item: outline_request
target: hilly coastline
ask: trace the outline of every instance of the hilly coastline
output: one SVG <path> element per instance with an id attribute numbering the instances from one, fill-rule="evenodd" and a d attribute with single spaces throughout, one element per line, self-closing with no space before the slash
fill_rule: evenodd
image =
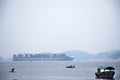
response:
<path id="1" fill-rule="evenodd" d="M 65 54 L 69 56 L 72 56 L 74 59 L 74 61 L 97 61 L 110 60 L 120 60 L 120 50 L 114 50 L 106 52 L 102 52 L 98 53 L 95 55 L 91 53 L 85 51 L 77 50 L 70 50 L 72 51 L 68 51 L 57 53 L 60 54 Z M 0 57 L 0 61 L 12 61 L 12 58 L 6 59 L 5 59 L 2 57 Z M 47 52 L 48 54 L 50 53 L 48 52 Z"/>
<path id="2" fill-rule="evenodd" d="M 114 50 L 106 52 L 102 52 L 98 53 L 95 55 L 91 53 L 83 51 L 77 50 L 74 50 L 65 52 L 64 53 L 70 56 L 73 56 L 74 58 L 74 60 L 81 61 L 97 61 L 95 60 L 100 61 L 103 60 L 101 61 L 106 60 L 120 60 L 120 50 Z"/>

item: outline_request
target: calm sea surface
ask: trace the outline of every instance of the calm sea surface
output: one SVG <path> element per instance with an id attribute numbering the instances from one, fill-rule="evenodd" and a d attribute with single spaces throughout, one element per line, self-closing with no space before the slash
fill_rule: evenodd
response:
<path id="1" fill-rule="evenodd" d="M 115 67 L 115 80 L 120 80 L 120 62 L 13 62 L 15 63 L 11 62 L 0 62 L 0 80 L 103 80 L 101 79 L 95 79 L 95 75 L 96 69 L 98 66 L 111 66 Z M 11 73 L 10 70 L 13 66 L 16 68 L 16 72 L 15 73 Z M 67 65 L 75 65 L 75 68 L 66 68 Z"/>

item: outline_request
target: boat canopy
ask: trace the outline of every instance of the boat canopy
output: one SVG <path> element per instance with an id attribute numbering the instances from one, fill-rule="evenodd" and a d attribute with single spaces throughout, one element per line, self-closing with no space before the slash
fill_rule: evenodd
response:
<path id="1" fill-rule="evenodd" d="M 107 70 L 115 70 L 115 68 L 110 66 L 104 67 L 105 66 L 101 66 L 96 69 L 101 70 L 102 69 Z"/>

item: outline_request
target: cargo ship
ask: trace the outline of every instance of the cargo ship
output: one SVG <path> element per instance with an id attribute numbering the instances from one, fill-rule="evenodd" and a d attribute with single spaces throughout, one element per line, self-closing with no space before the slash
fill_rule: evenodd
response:
<path id="1" fill-rule="evenodd" d="M 74 58 L 70 56 L 68 56 L 65 54 L 56 54 L 58 53 L 54 54 L 46 53 L 38 54 L 34 54 L 26 53 L 28 54 L 25 53 L 23 54 L 14 54 L 13 57 L 13 61 L 72 61 Z"/>

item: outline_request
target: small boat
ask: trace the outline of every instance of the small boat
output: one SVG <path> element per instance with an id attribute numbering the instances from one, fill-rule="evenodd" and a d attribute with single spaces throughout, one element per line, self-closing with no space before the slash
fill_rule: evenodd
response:
<path id="1" fill-rule="evenodd" d="M 97 72 L 95 73 L 96 77 L 96 78 L 103 79 L 113 79 L 113 78 L 115 74 L 114 69 L 115 71 L 115 68 L 110 66 L 104 67 L 105 66 L 101 66 L 97 68 Z"/>
<path id="2" fill-rule="evenodd" d="M 11 72 L 15 72 L 16 71 L 15 68 L 13 68 L 9 71 Z"/>
<path id="3" fill-rule="evenodd" d="M 66 68 L 75 68 L 75 65 L 69 65 L 71 66 L 66 66 Z"/>

